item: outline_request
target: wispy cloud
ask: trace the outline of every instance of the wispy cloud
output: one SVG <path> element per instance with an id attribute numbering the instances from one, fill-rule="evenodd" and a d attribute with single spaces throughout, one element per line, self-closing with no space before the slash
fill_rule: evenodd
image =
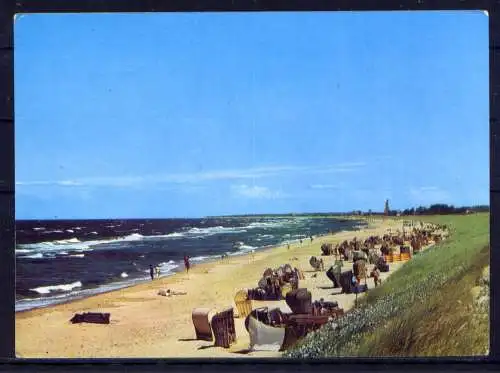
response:
<path id="1" fill-rule="evenodd" d="M 413 187 L 409 189 L 409 194 L 412 199 L 414 203 L 421 204 L 446 203 L 450 201 L 451 197 L 449 192 L 437 186 L 423 186 L 419 187 Z"/>
<path id="2" fill-rule="evenodd" d="M 16 182 L 16 186 L 49 186 L 72 187 L 88 186 L 101 187 L 138 187 L 169 183 L 178 184 L 197 183 L 206 181 L 225 180 L 234 180 L 255 179 L 290 174 L 311 174 L 353 172 L 358 170 L 366 165 L 364 162 L 349 162 L 332 165 L 320 166 L 279 166 L 259 167 L 236 170 L 225 170 L 205 171 L 192 173 L 160 174 L 137 176 L 92 177 L 69 180 L 43 181 L 20 181 Z"/>
<path id="3" fill-rule="evenodd" d="M 280 191 L 273 191 L 267 187 L 259 186 L 250 186 L 243 184 L 239 185 L 235 185 L 231 186 L 231 190 L 233 195 L 237 197 L 242 197 L 256 199 L 270 199 L 285 198 L 286 194 Z"/>
<path id="4" fill-rule="evenodd" d="M 331 184 L 313 184 L 309 186 L 311 190 L 312 189 L 320 189 L 318 190 L 327 189 L 341 189 L 342 187 L 341 185 Z"/>

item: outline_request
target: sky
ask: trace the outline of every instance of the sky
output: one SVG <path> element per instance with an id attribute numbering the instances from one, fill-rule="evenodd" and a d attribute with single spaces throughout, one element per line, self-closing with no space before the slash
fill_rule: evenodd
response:
<path id="1" fill-rule="evenodd" d="M 488 16 L 482 12 L 330 12 L 90 14 L 33 14 L 16 17 L 14 33 L 15 73 L 16 219 L 158 218 L 189 217 L 260 213 L 382 211 L 387 198 L 393 210 L 441 202 L 457 205 L 489 204 L 489 119 Z"/>

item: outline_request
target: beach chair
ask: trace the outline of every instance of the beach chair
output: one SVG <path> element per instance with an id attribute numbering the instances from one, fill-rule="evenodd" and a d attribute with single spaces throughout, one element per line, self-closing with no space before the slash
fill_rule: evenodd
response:
<path id="1" fill-rule="evenodd" d="M 410 254 L 408 253 L 401 253 L 401 261 L 408 261 L 410 258 Z"/>
<path id="2" fill-rule="evenodd" d="M 342 272 L 339 279 L 340 281 L 340 285 L 342 289 L 342 293 L 347 294 L 351 294 L 353 291 L 352 277 L 355 275 L 351 269 L 350 271 Z"/>
<path id="3" fill-rule="evenodd" d="M 334 289 L 340 287 L 340 281 L 338 277 L 340 272 L 336 271 L 335 265 L 329 268 L 330 269 L 326 272 L 326 276 L 332 281 Z"/>
<path id="4" fill-rule="evenodd" d="M 278 351 L 282 349 L 285 337 L 285 327 L 275 327 L 264 324 L 252 316 L 248 317 L 248 330 L 250 338 L 250 344 L 249 349 L 252 351 Z"/>
<path id="5" fill-rule="evenodd" d="M 314 268 L 314 270 L 318 271 L 323 270 L 323 262 L 322 260 L 318 260 L 315 256 L 312 256 L 309 261 L 310 265 Z"/>
<path id="6" fill-rule="evenodd" d="M 239 318 L 245 318 L 249 315 L 252 310 L 252 302 L 248 295 L 248 291 L 244 290 L 241 290 L 236 293 L 234 300 L 238 313 Z"/>
<path id="7" fill-rule="evenodd" d="M 271 277 L 272 276 L 274 272 L 271 268 L 268 268 L 264 271 L 263 276 L 264 278 L 269 277 Z"/>
<path id="8" fill-rule="evenodd" d="M 271 324 L 269 317 L 269 309 L 266 305 L 265 307 L 260 307 L 255 309 L 251 311 L 250 315 L 247 316 L 245 320 L 245 327 L 248 332 L 249 329 L 249 323 L 250 317 L 252 317 L 263 323 L 267 325 Z"/>
<path id="9" fill-rule="evenodd" d="M 393 261 L 396 262 L 400 262 L 401 260 L 401 254 L 393 254 Z"/>
<path id="10" fill-rule="evenodd" d="M 287 294 L 291 291 L 294 290 L 291 284 L 287 283 L 289 284 L 284 284 L 281 288 L 281 294 L 283 299 L 285 299 Z"/>
<path id="11" fill-rule="evenodd" d="M 200 340 L 211 341 L 213 340 L 212 331 L 210 320 L 210 314 L 214 312 L 208 308 L 195 308 L 192 312 L 192 318 L 195 330 L 196 339 Z"/>
<path id="12" fill-rule="evenodd" d="M 294 269 L 294 270 L 296 274 L 298 279 L 300 280 L 304 280 L 305 278 L 303 272 L 297 268 Z"/>
<path id="13" fill-rule="evenodd" d="M 330 317 L 326 315 L 327 316 L 314 316 L 310 314 L 294 314 L 289 316 L 287 320 L 287 326 L 293 328 L 295 332 L 295 336 L 299 339 L 305 336 L 310 332 L 318 329 L 327 323 Z"/>
<path id="14" fill-rule="evenodd" d="M 311 313 L 312 305 L 312 296 L 310 292 L 304 288 L 294 290 L 286 294 L 286 300 L 285 298 L 287 304 L 294 314 L 307 314 Z"/>
<path id="15" fill-rule="evenodd" d="M 231 344 L 236 341 L 236 335 L 234 319 L 234 312 L 232 307 L 229 307 L 215 314 L 212 318 L 211 323 L 213 334 L 215 338 L 215 346 L 226 348 L 229 348 Z"/>

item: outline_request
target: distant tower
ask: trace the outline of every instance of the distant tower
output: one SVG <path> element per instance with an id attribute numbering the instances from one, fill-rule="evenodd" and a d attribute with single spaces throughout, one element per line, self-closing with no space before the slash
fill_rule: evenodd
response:
<path id="1" fill-rule="evenodd" d="M 389 207 L 389 200 L 387 199 L 386 198 L 384 210 L 384 215 L 387 216 L 389 215 L 390 208 Z"/>

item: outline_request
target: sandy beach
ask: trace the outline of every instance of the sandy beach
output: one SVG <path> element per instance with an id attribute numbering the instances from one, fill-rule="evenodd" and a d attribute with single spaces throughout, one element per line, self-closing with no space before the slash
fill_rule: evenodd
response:
<path id="1" fill-rule="evenodd" d="M 148 358 L 185 357 L 207 358 L 218 357 L 229 358 L 282 356 L 280 352 L 247 352 L 249 337 L 241 318 L 235 318 L 237 341 L 230 349 L 214 347 L 212 342 L 196 341 L 191 316 L 192 308 L 207 307 L 218 309 L 234 305 L 233 298 L 238 290 L 255 287 L 264 270 L 288 263 L 304 272 L 305 280 L 300 281 L 300 287 L 310 290 L 314 299 L 336 300 L 345 311 L 354 305 L 355 294 L 339 294 L 340 289 L 333 289 L 331 282 L 322 271 L 315 276 L 308 261 L 312 255 L 319 257 L 321 244 L 325 242 L 334 243 L 355 237 L 360 238 L 387 233 L 388 228 L 401 229 L 401 221 L 374 219 L 364 230 L 339 232 L 333 235 L 319 237 L 312 242 L 305 240 L 302 245 L 298 244 L 258 251 L 254 254 L 235 256 L 216 262 L 195 265 L 188 275 L 184 272 L 131 287 L 56 306 L 16 313 L 16 356 L 24 358 Z M 72 324 L 68 322 L 74 314 L 83 312 L 111 312 L 111 321 L 110 325 L 88 324 Z M 254 302 L 254 308 L 263 305 L 279 306 L 283 310 L 288 310 L 285 301 L 267 302 Z M 170 289 L 188 294 L 165 297 L 157 295 L 159 289 Z M 382 281 L 405 263 L 391 263 L 389 273 L 382 273 Z M 326 269 L 335 261 L 334 257 L 323 257 Z M 368 278 L 369 289 L 374 287 L 373 280 Z"/>

